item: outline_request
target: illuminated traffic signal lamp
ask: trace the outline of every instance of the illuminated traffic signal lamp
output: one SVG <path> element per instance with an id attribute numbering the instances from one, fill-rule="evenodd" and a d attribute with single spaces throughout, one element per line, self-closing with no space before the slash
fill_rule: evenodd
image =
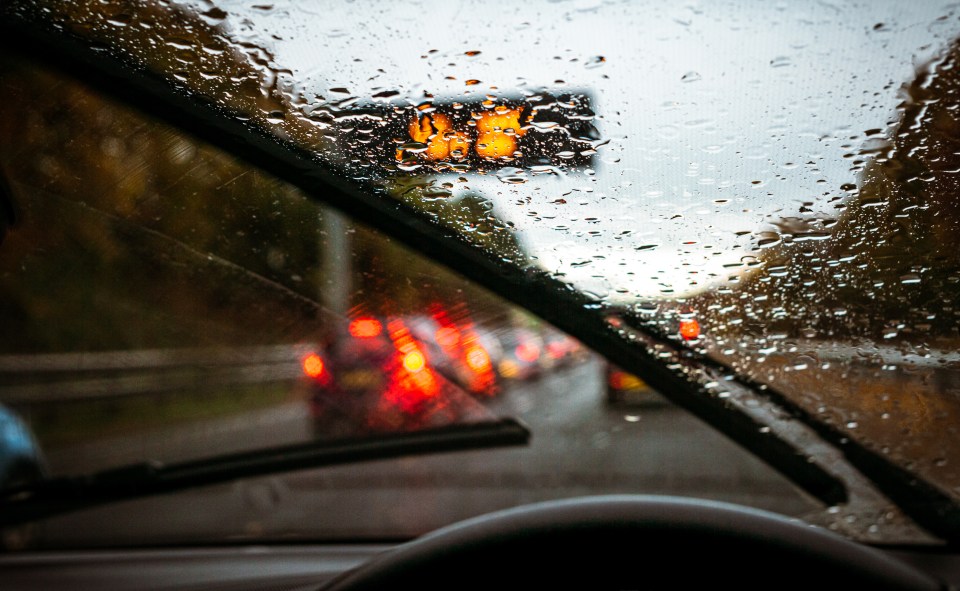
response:
<path id="1" fill-rule="evenodd" d="M 414 142 L 425 144 L 427 149 L 423 150 L 418 147 L 417 152 L 421 152 L 428 160 L 437 161 L 448 159 L 461 160 L 467 157 L 470 149 L 470 139 L 465 133 L 454 130 L 450 118 L 442 114 L 434 115 L 415 115 L 408 127 L 410 137 Z M 415 152 L 412 148 L 396 150 L 396 160 L 402 160 L 407 152 Z"/>
<path id="2" fill-rule="evenodd" d="M 589 93 L 582 90 L 502 92 L 496 94 L 430 98 L 416 107 L 406 103 L 378 103 L 352 107 L 337 134 L 346 156 L 353 161 L 374 163 L 390 173 L 406 174 L 451 171 L 461 174 L 504 167 L 545 166 L 574 169 L 591 167 L 598 147 L 604 143 L 594 123 L 596 118 Z"/>
<path id="3" fill-rule="evenodd" d="M 514 157 L 523 154 L 518 154 L 518 138 L 523 136 L 527 132 L 519 120 L 524 109 L 520 108 L 511 109 L 503 105 L 499 105 L 492 110 L 474 114 L 478 134 L 475 148 L 478 156 L 487 159 L 495 159 L 499 157 Z"/>

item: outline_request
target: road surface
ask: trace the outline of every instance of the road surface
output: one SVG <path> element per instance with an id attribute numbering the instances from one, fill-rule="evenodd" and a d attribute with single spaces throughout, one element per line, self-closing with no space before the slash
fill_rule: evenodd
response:
<path id="1" fill-rule="evenodd" d="M 480 513 L 536 501 L 599 493 L 637 493 L 687 495 L 730 501 L 797 515 L 811 511 L 815 505 L 772 470 L 683 411 L 666 404 L 609 406 L 602 395 L 601 362 L 594 360 L 553 372 L 536 381 L 513 384 L 487 405 L 493 415 L 519 417 L 534 434 L 528 447 L 442 454 L 301 471 L 273 477 L 258 478 L 111 505 L 51 519 L 39 528 L 38 539 L 51 546 L 90 545 L 92 539 L 108 545 L 228 540 L 338 539 L 369 540 L 405 538 Z M 175 461 L 259 446 L 296 442 L 312 436 L 305 403 L 290 403 L 273 408 L 144 434 L 134 442 L 124 439 L 98 441 L 51 452 L 49 459 L 55 472 L 83 472 L 150 458 Z"/>

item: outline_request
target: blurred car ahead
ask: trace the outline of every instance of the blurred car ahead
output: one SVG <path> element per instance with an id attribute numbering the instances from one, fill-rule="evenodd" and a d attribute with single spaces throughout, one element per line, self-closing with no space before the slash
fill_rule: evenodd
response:
<path id="1" fill-rule="evenodd" d="M 566 367 L 583 360 L 586 356 L 585 351 L 581 344 L 574 338 L 550 326 L 544 326 L 541 332 L 546 357 L 555 367 Z"/>
<path id="2" fill-rule="evenodd" d="M 416 340 L 404 320 L 364 316 L 351 319 L 324 351 L 317 351 L 304 357 L 302 365 L 310 387 L 309 408 L 316 437 L 327 437 L 397 430 L 411 430 L 449 421 L 458 411 L 450 397 L 455 395 L 454 389 L 429 362 L 422 343 Z"/>
<path id="3" fill-rule="evenodd" d="M 606 400 L 608 404 L 632 403 L 637 404 L 657 404 L 666 403 L 665 399 L 642 380 L 634 374 L 627 372 L 615 365 L 603 362 L 603 370 L 604 390 L 606 394 Z"/>
<path id="4" fill-rule="evenodd" d="M 481 338 L 474 325 L 465 314 L 452 314 L 439 307 L 429 316 L 418 316 L 405 319 L 412 334 L 423 347 L 432 365 L 448 379 L 472 394 L 487 397 L 496 395 L 500 389 L 499 381 L 487 346 Z"/>
<path id="5" fill-rule="evenodd" d="M 542 339 L 532 330 L 520 327 L 501 330 L 496 333 L 503 350 L 503 357 L 498 365 L 498 374 L 505 379 L 526 380 L 533 379 L 540 377 L 548 365 L 544 358 L 544 344 Z"/>
<path id="6" fill-rule="evenodd" d="M 605 397 L 608 404 L 632 403 L 641 404 L 666 404 L 666 400 L 639 377 L 609 362 L 603 362 L 603 377 Z M 701 325 L 692 312 L 687 311 L 680 314 L 679 318 L 671 323 L 672 333 L 684 341 L 691 342 L 698 342 L 702 336 Z"/>
<path id="7" fill-rule="evenodd" d="M 0 489 L 12 488 L 24 484 L 28 484 L 42 478 L 45 472 L 44 461 L 39 446 L 29 428 L 19 416 L 8 407 L 0 404 Z"/>
<path id="8" fill-rule="evenodd" d="M 24 421 L 10 407 L 0 404 L 0 490 L 11 489 L 40 482 L 47 474 L 46 464 L 37 441 Z M 19 550 L 29 546 L 33 535 L 33 524 L 27 524 L 19 527 L 0 528 L 0 550 Z"/>

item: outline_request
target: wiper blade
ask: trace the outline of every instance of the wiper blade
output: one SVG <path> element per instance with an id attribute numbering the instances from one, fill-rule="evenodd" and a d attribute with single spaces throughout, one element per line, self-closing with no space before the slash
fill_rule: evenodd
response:
<path id="1" fill-rule="evenodd" d="M 528 445 L 531 435 L 529 429 L 518 420 L 503 419 L 380 436 L 376 438 L 354 438 L 329 441 L 325 440 L 254 450 L 168 465 L 157 462 L 146 462 L 79 477 L 64 477 L 41 481 L 29 486 L 0 491 L 0 526 L 19 524 L 118 501 L 173 492 L 238 479 L 312 468 L 410 456 L 499 447 Z"/>
<path id="2" fill-rule="evenodd" d="M 867 478 L 875 489 L 887 497 L 920 527 L 948 542 L 960 542 L 960 505 L 948 494 L 913 472 L 900 466 L 889 458 L 852 438 L 837 427 L 818 418 L 775 387 L 744 375 L 725 362 L 671 340 L 650 327 L 629 310 L 618 310 L 617 316 L 631 328 L 641 331 L 645 337 L 654 334 L 650 341 L 675 351 L 685 364 L 697 374 L 723 376 L 728 387 L 738 385 L 755 393 L 788 416 L 810 429 L 822 441 L 837 450 L 851 467 Z M 806 490 L 828 505 L 837 505 L 849 502 L 849 491 L 844 483 L 812 461 L 805 468 L 799 463 L 808 461 L 802 453 L 791 462 L 784 457 L 790 453 L 791 443 L 785 439 L 773 439 L 767 444 L 760 443 L 769 430 L 750 429 L 748 415 L 740 414 L 738 419 L 745 419 L 746 432 L 731 435 L 735 440 L 751 442 L 744 444 L 760 457 L 778 467 L 788 466 L 792 469 L 786 474 L 803 485 Z M 725 420 L 715 414 L 720 410 L 705 404 L 698 414 L 713 424 L 711 416 L 717 421 Z"/>

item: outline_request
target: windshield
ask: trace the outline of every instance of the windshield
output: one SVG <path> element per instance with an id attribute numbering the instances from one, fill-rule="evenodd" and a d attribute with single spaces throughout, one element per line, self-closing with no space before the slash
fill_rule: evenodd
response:
<path id="1" fill-rule="evenodd" d="M 656 417 L 675 429 L 687 419 L 678 409 L 650 414 L 650 385 L 769 461 L 790 462 L 761 440 L 788 442 L 797 458 L 845 480 L 839 496 L 805 482 L 814 500 L 765 471 L 735 492 L 708 485 L 712 472 L 699 461 L 689 490 L 675 480 L 663 489 L 633 480 L 648 471 L 609 459 L 610 487 L 633 492 L 671 491 L 702 496 L 747 495 L 752 504 L 826 523 L 855 537 L 893 542 L 926 539 L 897 511 L 921 494 L 896 482 L 918 480 L 947 507 L 960 498 L 956 420 L 959 263 L 954 242 L 956 15 L 950 7 L 896 3 L 789 5 L 763 3 L 621 4 L 325 6 L 226 2 L 147 3 L 104 10 L 100 4 L 14 2 L 6 11 L 21 22 L 63 28 L 91 49 L 170 83 L 173 94 L 210 107 L 236 127 L 198 131 L 280 174 L 298 189 L 156 123 L 121 117 L 56 76 L 11 61 L 5 91 L 24 106 L 9 111 L 3 169 L 9 183 L 11 228 L 1 250 L 11 323 L 22 337 L 4 345 L 10 369 L 8 401 L 36 430 L 42 447 L 61 443 L 75 453 L 90 424 L 116 429 L 97 407 L 55 416 L 50 372 L 66 379 L 73 404 L 90 391 L 148 390 L 139 374 L 130 389 L 99 373 L 79 385 L 69 371 L 183 363 L 194 373 L 163 387 L 194 405 L 196 384 L 224 374 L 237 396 L 228 412 L 289 402 L 295 376 L 299 412 L 320 438 L 376 434 L 544 412 L 548 425 L 581 431 L 587 448 L 649 450 L 634 439 Z M 268 441 L 233 435 L 222 449 L 182 435 L 84 450 L 84 472 L 145 459 L 174 459 L 279 443 L 305 436 L 278 425 Z M 570 337 L 399 246 L 412 246 L 605 351 L 613 362 L 592 358 Z M 589 411 L 541 401 L 582 396 L 617 418 L 615 425 L 584 427 Z M 528 380 L 561 375 L 565 356 L 588 377 L 530 389 Z M 317 393 L 345 390 L 378 394 L 347 410 Z M 164 412 L 210 414 L 210 408 L 157 410 L 141 397 L 131 411 L 162 424 Z M 691 422 L 689 433 L 701 455 L 717 435 Z M 315 198 L 357 215 L 398 242 L 311 201 Z M 259 369 L 290 378 L 265 387 L 248 373 Z M 117 406 L 120 395 L 98 397 L 96 405 Z M 554 459 L 566 474 L 583 462 Z M 681 445 L 663 442 L 662 454 L 680 453 Z M 838 468 L 846 460 L 869 477 Z M 769 496 L 755 480 L 777 484 Z"/>

